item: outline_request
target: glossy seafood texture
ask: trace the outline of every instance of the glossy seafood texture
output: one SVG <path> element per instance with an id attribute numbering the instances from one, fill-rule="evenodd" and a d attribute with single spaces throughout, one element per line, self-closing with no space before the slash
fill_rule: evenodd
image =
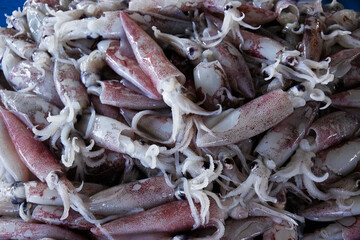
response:
<path id="1" fill-rule="evenodd" d="M 6 16 L 8 27 L 0 28 L 0 198 L 0 238 L 9 239 L 201 239 L 359 239 L 360 191 L 360 87 L 360 24 L 358 12 L 347 9 L 337 1 L 251 0 L 234 1 L 216 0 L 151 0 L 147 1 L 91 0 L 28 0 L 23 7 Z"/>

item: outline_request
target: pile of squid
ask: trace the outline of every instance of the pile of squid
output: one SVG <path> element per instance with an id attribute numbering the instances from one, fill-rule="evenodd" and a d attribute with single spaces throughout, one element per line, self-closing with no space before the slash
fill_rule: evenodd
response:
<path id="1" fill-rule="evenodd" d="M 22 8 L 7 17 L 7 28 L 0 28 L 1 89 L 0 94 L 0 238 L 11 239 L 225 239 L 311 239 L 360 239 L 360 24 L 358 12 L 346 9 L 335 0 L 326 4 L 318 0 L 301 1 L 285 0 L 192 0 L 171 1 L 167 0 L 27 0 Z"/>

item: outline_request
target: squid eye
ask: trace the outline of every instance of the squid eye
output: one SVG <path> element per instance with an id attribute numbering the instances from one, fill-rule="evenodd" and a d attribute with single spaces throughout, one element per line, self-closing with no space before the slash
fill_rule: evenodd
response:
<path id="1" fill-rule="evenodd" d="M 250 169 L 253 170 L 257 169 L 258 167 L 258 162 L 257 161 L 253 161 L 250 165 Z"/>
<path id="2" fill-rule="evenodd" d="M 224 7 L 224 11 L 226 11 L 233 8 L 233 6 L 231 5 L 227 5 Z"/>
<path id="3" fill-rule="evenodd" d="M 233 159 L 229 157 L 225 157 L 223 160 L 223 163 L 225 168 L 230 170 L 231 169 L 234 167 L 234 163 Z"/>
<path id="4" fill-rule="evenodd" d="M 191 46 L 188 50 L 190 56 L 193 56 L 195 52 L 195 49 L 192 47 Z"/>
<path id="5" fill-rule="evenodd" d="M 262 73 L 265 78 L 269 77 L 269 73 L 268 72 L 264 70 Z"/>
<path id="6" fill-rule="evenodd" d="M 233 164 L 234 163 L 232 159 L 228 157 L 227 157 L 222 161 L 226 164 Z"/>
<path id="7" fill-rule="evenodd" d="M 305 90 L 306 90 L 304 85 L 300 84 L 295 86 L 296 87 L 298 91 L 305 92 Z"/>
<path id="8" fill-rule="evenodd" d="M 184 200 L 186 199 L 184 190 L 182 189 L 184 188 L 178 187 L 175 191 L 174 196 L 175 194 L 175 197 L 179 200 Z"/>
<path id="9" fill-rule="evenodd" d="M 293 66 L 294 66 L 298 63 L 296 57 L 287 57 L 286 61 L 288 65 Z"/>
<path id="10" fill-rule="evenodd" d="M 188 92 L 188 90 L 184 87 L 182 85 L 181 90 L 181 92 L 184 94 Z"/>

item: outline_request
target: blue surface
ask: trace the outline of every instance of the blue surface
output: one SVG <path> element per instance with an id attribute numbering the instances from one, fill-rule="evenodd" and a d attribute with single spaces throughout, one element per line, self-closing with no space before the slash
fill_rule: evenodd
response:
<path id="1" fill-rule="evenodd" d="M 6 24 L 6 19 L 4 15 L 4 14 L 11 15 L 12 11 L 17 10 L 19 6 L 21 9 L 25 0 L 0 0 L 0 26 L 5 28 Z M 338 0 L 348 9 L 353 9 L 357 11 L 360 11 L 360 0 Z M 323 3 L 327 3 L 332 2 L 329 0 L 323 0 Z"/>
<path id="2" fill-rule="evenodd" d="M 12 14 L 12 11 L 17 10 L 19 6 L 20 7 L 22 8 L 23 4 L 24 4 L 25 0 L 0 0 L 0 26 L 3 27 L 7 26 L 6 23 L 6 17 L 4 16 L 5 14 L 10 15 Z"/>

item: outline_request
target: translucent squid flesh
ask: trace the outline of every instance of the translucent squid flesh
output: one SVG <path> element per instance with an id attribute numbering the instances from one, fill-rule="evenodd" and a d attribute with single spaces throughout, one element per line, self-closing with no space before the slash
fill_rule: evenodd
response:
<path id="1" fill-rule="evenodd" d="M 293 114 L 292 114 L 278 124 L 266 133 L 266 135 L 261 139 L 259 143 L 255 149 L 255 152 L 259 153 L 262 157 L 273 160 L 277 167 L 281 167 L 285 162 L 294 152 L 299 145 L 301 140 L 307 135 L 310 125 L 314 119 L 318 111 L 319 105 L 314 102 L 309 102 L 306 106 L 296 109 Z"/>
<path id="2" fill-rule="evenodd" d="M 360 108 L 360 99 L 359 101 L 360 88 L 356 88 L 346 91 L 331 95 L 332 105 L 333 107 L 340 108 Z"/>
<path id="3" fill-rule="evenodd" d="M 305 240 L 320 239 L 331 239 L 335 240 L 339 239 L 348 240 L 353 240 L 357 239 L 360 234 L 360 226 L 359 217 L 357 216 L 355 217 L 347 217 L 339 220 L 332 224 L 331 224 L 324 228 L 322 228 L 310 234 L 305 234 L 303 239 Z"/>
<path id="4" fill-rule="evenodd" d="M 97 112 L 101 115 L 103 115 L 117 120 L 121 122 L 125 123 L 125 120 L 120 113 L 120 112 L 119 108 L 112 106 L 104 104 L 102 104 L 98 96 L 94 95 L 89 95 L 90 100 L 96 112 Z"/>
<path id="5" fill-rule="evenodd" d="M 225 71 L 228 78 L 231 89 L 239 93 L 243 96 L 247 98 L 255 98 L 255 89 L 253 81 L 250 72 L 246 63 L 243 57 L 237 48 L 236 48 L 229 42 L 224 41 L 216 46 L 210 49 L 212 53 L 218 60 L 221 64 Z M 240 66 L 235 68 L 231 66 Z"/>
<path id="6" fill-rule="evenodd" d="M 56 231 L 50 224 L 56 224 L 89 238 L 104 239 L 226 239 L 253 238 L 259 234 L 265 239 L 284 239 L 311 238 L 328 239 L 359 238 L 357 217 L 342 217 L 351 214 L 359 215 L 357 203 L 360 191 L 359 136 L 360 111 L 354 93 L 360 85 L 360 36 L 358 12 L 346 10 L 335 0 L 324 6 L 320 0 L 303 1 L 287 0 L 249 0 L 237 1 L 215 0 L 148 0 L 28 0 L 24 6 L 7 17 L 8 29 L 0 28 L 0 57 L 1 61 L 0 94 L 3 104 L 10 112 L 0 108 L 0 115 L 8 120 L 1 129 L 13 135 L 2 144 L 16 143 L 11 151 L 21 160 L 29 161 L 26 174 L 0 162 L 0 215 L 19 217 L 25 222 L 41 220 L 50 231 Z M 6 233 L 15 239 L 46 237 L 37 235 L 23 237 L 24 228 L 18 235 L 13 223 Z M 112 82 L 143 97 L 142 103 L 132 95 L 125 96 Z M 120 225 L 109 227 L 112 236 L 100 225 L 116 218 Z M 151 100 L 162 102 L 162 108 L 150 110 Z M 88 188 L 88 182 L 99 182 L 111 188 L 95 186 Z M 330 223 L 313 223 L 311 217 L 320 218 Z M 206 98 L 195 91 L 195 86 L 207 93 Z M 15 72 L 19 76 L 15 84 L 9 83 Z M 308 235 L 315 227 L 326 226 L 312 235 Z M 327 208 L 318 204 L 323 202 L 334 204 Z M 213 208 L 217 208 L 217 217 L 213 218 Z M 83 186 L 74 179 L 84 179 Z M 65 238 L 49 234 L 48 238 Z M 49 83 L 53 84 L 50 90 L 44 87 Z M 103 104 L 112 100 L 115 106 Z M 320 211 L 308 213 L 314 207 Z M 27 127 L 14 120 L 23 121 Z"/>
<path id="7" fill-rule="evenodd" d="M 37 125 L 40 129 L 48 125 L 47 118 L 49 113 L 52 115 L 56 115 L 60 113 L 60 109 L 56 106 L 50 103 L 43 98 L 39 96 L 30 93 L 18 92 L 6 90 L 0 90 L 0 94 L 1 100 L 7 109 L 13 111 L 13 113 L 23 121 L 30 129 Z"/>
<path id="8" fill-rule="evenodd" d="M 85 205 L 77 193 L 75 188 L 70 181 L 63 176 L 63 168 L 44 144 L 34 139 L 33 133 L 21 122 L 13 115 L 5 109 L 0 108 L 1 114 L 13 143 L 21 159 L 28 168 L 39 180 L 48 184 L 50 188 L 56 189 L 62 198 L 64 206 L 64 212 L 62 216 L 62 220 L 66 218 L 71 204 L 73 204 L 80 213 L 89 221 L 96 222 L 94 216 L 84 207 Z"/>
<path id="9" fill-rule="evenodd" d="M 223 105 L 223 104 L 227 99 L 227 92 L 231 91 L 228 85 L 226 74 L 219 61 L 215 61 L 207 62 L 202 62 L 197 65 L 194 69 L 194 82 L 199 98 L 204 100 L 202 104 L 203 108 L 209 110 L 216 110 L 219 104 Z"/>
<path id="10" fill-rule="evenodd" d="M 4 28 L 0 28 L 0 36 L 10 48 L 12 50 L 20 57 L 24 59 L 31 59 L 32 55 L 35 51 L 37 49 L 37 45 L 29 39 L 23 37 L 17 36 L 16 35 L 18 32 L 12 29 Z"/>
<path id="11" fill-rule="evenodd" d="M 243 51 L 251 56 L 272 61 L 274 61 L 280 53 L 281 53 L 285 50 L 285 46 L 274 40 L 270 38 L 259 35 L 245 30 L 241 30 L 241 34 L 244 40 L 244 43 L 240 46 Z M 239 39 L 235 39 L 235 42 L 237 45 L 240 44 Z"/>
<path id="12" fill-rule="evenodd" d="M 175 190 L 169 187 L 166 183 L 164 177 L 154 177 L 116 186 L 107 189 L 99 192 L 96 194 L 90 197 L 87 203 L 89 210 L 95 214 L 106 215 L 104 216 L 113 215 L 123 215 L 137 209 L 141 211 L 145 209 L 149 209 L 175 200 L 174 194 Z"/>
<path id="13" fill-rule="evenodd" d="M 109 80 L 105 81 L 98 82 L 100 83 L 100 87 L 93 86 L 88 88 L 88 92 L 99 96 L 101 103 L 122 108 L 127 108 L 139 110 L 152 109 L 159 109 L 168 107 L 162 100 L 157 100 L 149 98 L 130 89 L 126 87 L 120 82 L 116 80 Z"/>
<path id="14" fill-rule="evenodd" d="M 131 52 L 131 54 L 127 53 L 129 50 L 127 43 L 125 46 L 120 45 L 126 40 L 114 41 L 99 43 L 100 47 L 105 51 L 105 60 L 110 67 L 117 73 L 132 83 L 136 86 L 148 97 L 153 99 L 160 100 L 162 96 L 159 94 L 149 78 L 143 71 L 140 67 L 136 60 L 135 56 Z"/>
<path id="15" fill-rule="evenodd" d="M 290 229 L 287 223 L 283 221 L 279 223 L 275 221 L 272 222 L 272 227 L 266 231 L 265 232 L 263 235 L 263 240 L 267 240 L 280 239 L 294 240 L 299 239 L 299 235 L 297 229 Z"/>
<path id="16" fill-rule="evenodd" d="M 149 76 L 157 90 L 163 97 L 164 102 L 172 108 L 173 120 L 173 134 L 171 140 L 175 140 L 178 134 L 179 130 L 183 128 L 185 125 L 181 117 L 186 114 L 193 113 L 200 115 L 214 115 L 219 111 L 211 112 L 206 111 L 190 100 L 183 94 L 185 89 L 182 85 L 185 81 L 185 77 L 166 57 L 163 51 L 152 38 L 148 35 L 134 22 L 127 16 L 125 12 L 121 12 L 121 17 L 124 30 L 138 62 L 143 71 Z"/>
<path id="17" fill-rule="evenodd" d="M 300 50 L 303 54 L 305 58 L 310 59 L 315 61 L 319 61 L 321 56 L 321 51 L 318 50 L 322 48 L 323 40 L 321 37 L 322 25 L 320 21 L 317 17 L 310 15 L 306 17 L 304 24 L 305 24 L 302 43 L 301 44 Z"/>
<path id="18" fill-rule="evenodd" d="M 330 67 L 330 72 L 332 73 L 338 78 L 344 77 L 347 72 L 351 69 L 352 65 L 360 54 L 360 49 L 344 49 L 332 55 L 331 56 L 331 61 L 329 65 Z"/>
<path id="19" fill-rule="evenodd" d="M 7 79 L 12 86 L 17 90 L 26 89 L 31 89 L 31 91 L 43 97 L 50 102 L 58 106 L 62 106 L 62 103 L 56 91 L 52 73 L 50 67 L 50 66 L 43 68 L 39 69 L 35 64 L 37 63 L 26 60 L 21 61 L 12 68 Z"/>
<path id="20" fill-rule="evenodd" d="M 314 171 L 329 172 L 329 178 L 327 182 L 334 181 L 340 177 L 338 176 L 345 176 L 355 170 L 358 164 L 359 158 L 359 149 L 360 139 L 355 138 L 322 151 L 317 154 L 315 159 L 314 166 Z"/>
<path id="21" fill-rule="evenodd" d="M 318 152 L 352 137 L 356 132 L 358 130 L 359 124 L 358 120 L 346 112 L 338 111 L 329 114 L 315 121 L 310 127 L 309 132 L 309 136 L 302 140 L 301 145 L 302 148 L 316 152 Z"/>
<path id="22" fill-rule="evenodd" d="M 351 216 L 355 216 L 360 214 L 360 196 L 355 196 L 349 198 L 342 201 L 333 200 L 329 200 L 309 207 L 302 211 L 301 215 L 310 220 L 323 222 L 324 221 L 332 221 L 341 219 L 345 217 Z"/>
<path id="23" fill-rule="evenodd" d="M 21 183 L 14 188 L 23 188 L 24 193 L 24 197 L 27 202 L 37 204 L 48 205 L 63 206 L 63 200 L 59 194 L 54 189 L 50 189 L 47 184 L 42 182 L 36 181 L 32 181 L 26 182 Z M 83 184 L 78 183 L 78 185 L 82 187 L 80 191 L 78 191 L 79 196 L 84 199 L 91 196 L 96 193 L 105 189 L 103 185 L 87 183 Z M 18 199 L 21 196 L 17 196 Z"/>
<path id="24" fill-rule="evenodd" d="M 154 25 L 157 28 L 162 32 L 173 34 L 183 34 L 186 30 L 191 29 L 193 27 L 191 22 L 187 20 L 166 16 L 159 14 L 151 12 L 145 11 L 144 12 L 140 11 L 135 11 L 128 10 L 124 11 L 128 14 L 128 16 L 138 23 L 139 25 L 143 27 L 144 31 L 148 29 L 149 33 Z"/>
<path id="25" fill-rule="evenodd" d="M 211 126 L 208 126 L 211 132 L 200 131 L 197 136 L 196 144 L 201 147 L 206 147 L 224 145 L 238 142 L 256 135 L 274 126 L 291 114 L 294 110 L 291 101 L 286 93 L 281 90 L 275 90 L 255 99 L 237 109 L 233 109 L 229 112 L 224 113 L 218 116 L 214 116 L 211 121 L 215 121 L 216 123 Z M 210 121 L 209 117 L 207 121 Z"/>
<path id="26" fill-rule="evenodd" d="M 132 234 L 136 233 L 159 232 L 167 232 L 171 233 L 189 230 L 193 227 L 194 223 L 194 219 L 193 219 L 188 201 L 182 200 L 168 203 L 148 210 L 123 217 L 102 225 L 102 227 L 112 235 Z M 215 219 L 223 221 L 224 215 L 223 211 L 219 208 L 217 206 L 215 202 L 211 201 L 210 206 L 210 220 Z M 95 235 L 100 236 L 102 235 L 98 228 L 92 228 L 91 230 Z M 198 204 L 196 204 L 196 208 L 199 208 Z"/>
<path id="27" fill-rule="evenodd" d="M 89 123 L 90 116 L 84 115 L 79 123 L 79 130 L 85 133 L 89 129 L 89 136 L 100 146 L 113 151 L 121 153 L 125 153 L 134 158 L 139 159 L 142 163 L 144 165 L 151 168 L 160 167 L 160 168 L 165 167 L 158 160 L 158 156 L 161 152 L 165 150 L 164 147 L 160 147 L 154 144 L 150 145 L 145 144 L 139 141 L 131 139 L 131 137 L 133 134 L 133 130 L 125 124 L 110 118 L 100 115 L 96 115 L 94 119 Z"/>
<path id="28" fill-rule="evenodd" d="M 165 114 L 163 115 L 150 111 L 146 113 L 138 112 L 132 110 L 126 109 L 121 109 L 122 114 L 126 120 L 129 126 L 131 126 L 144 134 L 145 133 L 149 139 L 164 141 L 168 140 L 171 136 L 172 132 L 172 121 L 171 117 Z M 141 117 L 140 119 L 137 117 Z"/>
<path id="29" fill-rule="evenodd" d="M 276 3 L 275 7 L 275 11 L 278 15 L 276 19 L 281 25 L 285 26 L 285 28 L 289 28 L 293 29 L 294 28 L 299 27 L 298 21 L 300 16 L 299 10 L 293 2 L 289 0 L 281 0 Z"/>
<path id="30" fill-rule="evenodd" d="M 70 137 L 71 132 L 74 128 L 74 123 L 76 123 L 78 115 L 82 114 L 82 110 L 89 106 L 90 101 L 85 86 L 82 84 L 79 71 L 71 64 L 62 62 L 61 60 L 55 60 L 54 69 L 54 76 L 55 88 L 61 100 L 65 106 L 61 111 L 59 115 L 53 116 L 49 116 L 47 119 L 50 125 L 40 130 L 35 127 L 32 130 L 39 139 L 43 141 L 51 138 L 52 144 L 53 146 L 59 138 L 63 144 L 62 163 L 66 166 L 70 168 L 75 160 L 75 149 L 77 148 L 74 143 L 74 137 Z"/>
<path id="31" fill-rule="evenodd" d="M 6 172 L 10 174 L 12 178 L 16 181 L 25 181 L 29 180 L 30 176 L 30 172 L 29 171 L 21 160 L 19 156 L 16 151 L 15 147 L 12 142 L 4 122 L 1 118 L 0 120 L 0 143 L 2 147 L 1 149 L 0 147 L 0 158 L 1 168 L 5 168 Z"/>
<path id="32" fill-rule="evenodd" d="M 0 213 L 2 216 L 17 217 L 19 214 L 19 205 L 16 205 L 11 202 L 0 202 Z"/>
<path id="33" fill-rule="evenodd" d="M 64 210 L 62 206 L 55 206 L 39 205 L 34 208 L 34 209 L 31 214 L 31 219 L 34 220 L 48 224 L 55 225 L 64 226 L 68 228 L 70 228 L 82 230 L 88 230 L 95 226 L 94 225 L 85 220 L 80 214 L 72 210 L 69 211 L 69 216 L 65 219 L 61 219 L 62 214 Z"/>
<path id="34" fill-rule="evenodd" d="M 254 237 L 258 236 L 262 234 L 272 226 L 272 222 L 271 218 L 265 217 L 250 217 L 243 220 L 238 220 L 230 219 L 225 222 L 226 228 L 225 226 L 225 231 L 224 235 L 222 239 L 226 240 L 245 239 L 249 237 Z"/>
<path id="35" fill-rule="evenodd" d="M 25 222 L 21 220 L 15 219 L 0 219 L 0 237 L 6 239 L 34 239 L 51 238 L 69 240 L 77 239 L 81 240 L 86 238 L 82 236 L 67 229 L 62 228 L 57 226 L 54 226 L 46 224 L 32 223 Z"/>

